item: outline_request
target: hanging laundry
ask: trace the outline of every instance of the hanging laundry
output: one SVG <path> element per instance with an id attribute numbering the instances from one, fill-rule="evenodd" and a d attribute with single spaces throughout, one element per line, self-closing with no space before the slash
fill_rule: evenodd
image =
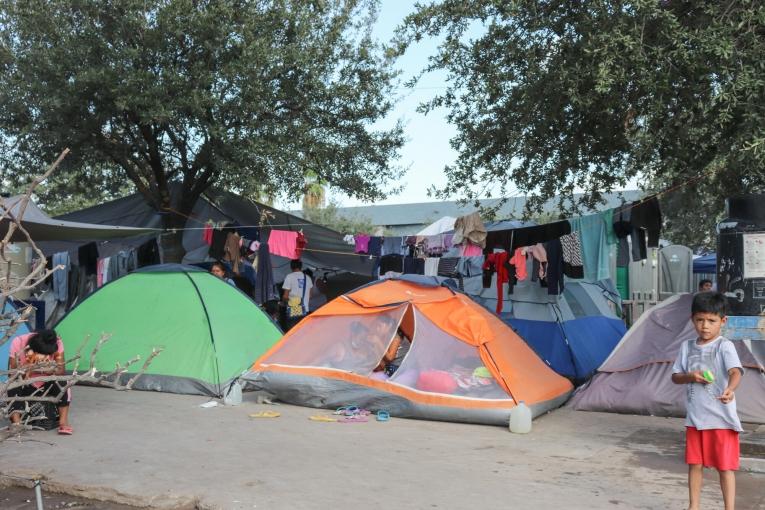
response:
<path id="1" fill-rule="evenodd" d="M 128 273 L 129 252 L 122 250 L 110 258 L 110 262 L 108 268 L 108 281 L 112 281 Z"/>
<path id="2" fill-rule="evenodd" d="M 559 238 L 546 242 L 544 245 L 546 252 L 548 261 L 547 268 L 547 275 L 548 295 L 558 295 L 562 293 L 564 289 L 564 278 L 563 265 L 562 246 Z"/>
<path id="3" fill-rule="evenodd" d="M 647 236 L 647 246 L 653 248 L 659 247 L 659 241 L 662 225 L 662 217 L 659 202 L 655 196 L 650 198 L 633 203 L 632 220 L 632 226 L 644 230 Z"/>
<path id="4" fill-rule="evenodd" d="M 483 288 L 490 288 L 493 274 L 496 273 L 497 300 L 496 313 L 499 314 L 503 311 L 503 284 L 510 282 L 509 264 L 508 263 L 510 257 L 507 252 L 501 252 L 488 254 L 482 267 L 483 271 Z"/>
<path id="5" fill-rule="evenodd" d="M 299 231 L 296 239 L 295 259 L 300 259 L 304 250 L 305 250 L 308 243 L 307 239 L 301 230 Z"/>
<path id="6" fill-rule="evenodd" d="M 415 274 L 424 275 L 424 260 L 420 258 L 408 257 L 404 257 L 404 274 Z"/>
<path id="7" fill-rule="evenodd" d="M 79 267 L 84 268 L 87 275 L 95 275 L 97 270 L 97 263 L 99 256 L 99 252 L 95 242 L 91 242 L 78 247 L 78 263 Z"/>
<path id="8" fill-rule="evenodd" d="M 483 255 L 483 249 L 479 246 L 473 244 L 469 242 L 465 242 L 461 244 L 461 248 L 460 257 L 475 257 Z"/>
<path id="9" fill-rule="evenodd" d="M 249 245 L 248 250 L 253 253 L 257 253 L 259 250 L 260 242 L 258 241 L 252 241 Z"/>
<path id="10" fill-rule="evenodd" d="M 100 287 L 109 281 L 108 275 L 109 267 L 110 257 L 104 257 L 106 258 L 99 259 L 97 263 L 97 286 Z"/>
<path id="11" fill-rule="evenodd" d="M 228 232 L 224 246 L 224 256 L 223 260 L 230 262 L 233 273 L 239 274 L 240 252 L 240 235 L 234 232 Z"/>
<path id="12" fill-rule="evenodd" d="M 530 253 L 534 260 L 533 269 L 531 280 L 535 281 L 546 278 L 547 264 L 548 263 L 546 251 L 542 243 L 538 243 L 527 248 L 528 253 Z"/>
<path id="13" fill-rule="evenodd" d="M 472 277 L 482 275 L 482 268 L 484 261 L 484 256 L 473 256 L 471 257 L 460 257 L 456 268 L 458 273 L 465 277 Z"/>
<path id="14" fill-rule="evenodd" d="M 442 243 L 445 249 L 446 250 L 450 250 L 454 245 L 453 239 L 454 235 L 453 233 L 449 233 L 447 234 L 441 234 L 442 238 Z"/>
<path id="15" fill-rule="evenodd" d="M 509 264 L 513 265 L 515 269 L 515 276 L 518 281 L 522 281 L 528 279 L 526 260 L 526 248 L 519 248 L 515 250 L 512 258 L 509 260 Z"/>
<path id="16" fill-rule="evenodd" d="M 606 226 L 606 241 L 608 245 L 618 245 L 618 238 L 615 233 L 613 227 L 613 220 L 615 209 L 609 209 L 600 213 L 599 213 L 603 221 Z"/>
<path id="17" fill-rule="evenodd" d="M 298 232 L 280 230 L 272 229 L 269 235 L 268 243 L 270 254 L 273 255 L 285 257 L 291 259 L 296 259 Z"/>
<path id="18" fill-rule="evenodd" d="M 442 234 L 437 235 L 425 236 L 423 240 L 423 247 L 425 251 L 426 255 L 433 257 L 440 257 L 447 249 Z"/>
<path id="19" fill-rule="evenodd" d="M 343 237 L 343 240 L 346 244 L 351 245 L 355 245 L 355 240 L 353 235 L 349 234 L 348 234 Z"/>
<path id="20" fill-rule="evenodd" d="M 270 255 L 270 248 L 268 242 L 261 242 L 258 253 L 257 260 L 257 268 L 255 292 L 255 297 L 257 302 L 262 305 L 268 301 L 280 299 L 275 290 L 273 270 Z"/>
<path id="21" fill-rule="evenodd" d="M 383 255 L 394 254 L 402 254 L 403 238 L 399 236 L 397 237 L 385 237 L 383 240 L 383 245 L 382 247 Z"/>
<path id="22" fill-rule="evenodd" d="M 600 214 L 594 214 L 569 220 L 572 230 L 578 232 L 581 243 L 581 252 L 584 270 L 584 278 L 589 281 L 594 282 L 610 278 L 610 252 L 607 242 L 606 224 Z"/>
<path id="23" fill-rule="evenodd" d="M 617 258 L 616 263 L 617 267 L 627 267 L 630 262 L 629 244 L 627 238 L 632 234 L 631 217 L 631 213 L 632 209 L 631 204 L 624 204 L 614 209 L 613 216 L 612 229 L 618 241 L 617 250 Z"/>
<path id="24" fill-rule="evenodd" d="M 355 244 L 355 253 L 362 254 L 368 254 L 368 248 L 370 236 L 365 234 L 358 234 L 354 236 Z"/>
<path id="25" fill-rule="evenodd" d="M 482 248 L 486 247 L 487 230 L 477 211 L 468 215 L 457 218 L 454 225 L 453 244 L 463 244 L 466 240 Z"/>
<path id="26" fill-rule="evenodd" d="M 425 259 L 424 260 L 424 270 L 423 274 L 427 276 L 438 276 L 438 265 L 440 258 L 430 257 Z"/>
<path id="27" fill-rule="evenodd" d="M 60 252 L 54 254 L 52 258 L 52 267 L 55 268 L 62 265 L 61 269 L 56 269 L 52 276 L 53 276 L 53 294 L 56 301 L 67 303 L 69 295 L 69 275 L 71 268 L 71 264 L 70 257 L 68 252 Z"/>
<path id="28" fill-rule="evenodd" d="M 630 262 L 627 237 L 630 237 L 632 248 L 631 253 L 633 261 L 643 260 L 647 259 L 647 247 L 658 247 L 662 221 L 660 207 L 658 201 L 655 197 L 651 198 L 622 205 L 613 212 L 613 230 L 619 241 L 617 256 L 617 267 L 626 267 Z"/>
<path id="29" fill-rule="evenodd" d="M 404 271 L 403 261 L 404 257 L 400 254 L 389 254 L 383 255 L 380 259 L 380 274 L 384 274 L 388 272 L 392 272 L 403 273 Z"/>
<path id="30" fill-rule="evenodd" d="M 438 265 L 437 272 L 438 276 L 452 277 L 458 275 L 457 266 L 460 260 L 460 259 L 456 257 L 442 257 L 438 259 Z"/>
<path id="31" fill-rule="evenodd" d="M 216 260 L 222 260 L 225 255 L 225 249 L 228 233 L 222 229 L 213 229 L 211 243 L 208 253 L 210 257 Z"/>
<path id="32" fill-rule="evenodd" d="M 370 237 L 368 244 L 368 249 L 367 254 L 379 257 L 382 253 L 383 237 Z"/>
<path id="33" fill-rule="evenodd" d="M 492 231 L 488 232 L 484 253 L 490 253 L 496 248 L 501 248 L 509 252 L 513 252 L 516 248 L 530 246 L 539 243 L 543 243 L 567 234 L 571 233 L 571 226 L 568 221 L 559 221 L 542 225 L 504 230 Z"/>
<path id="34" fill-rule="evenodd" d="M 77 292 L 79 285 L 80 272 L 76 267 L 72 267 L 68 274 L 67 283 L 67 294 L 68 292 L 67 300 L 64 302 L 66 309 L 70 309 L 77 299 Z M 42 317 L 36 317 L 38 323 L 42 320 L 42 328 L 44 328 L 45 320 L 44 316 Z M 42 310 L 38 307 L 38 313 L 44 313 L 44 309 Z M 30 304 L 34 304 L 31 301 Z M 44 305 L 44 302 L 40 302 Z"/>
<path id="35" fill-rule="evenodd" d="M 564 269 L 563 270 L 565 275 L 571 278 L 578 279 L 585 278 L 584 265 L 581 251 L 580 232 L 571 232 L 573 233 L 560 237 Z"/>
<path id="36" fill-rule="evenodd" d="M 209 222 L 204 225 L 203 232 L 203 241 L 206 245 L 210 246 L 212 244 L 213 232 L 213 228 L 211 222 Z"/>

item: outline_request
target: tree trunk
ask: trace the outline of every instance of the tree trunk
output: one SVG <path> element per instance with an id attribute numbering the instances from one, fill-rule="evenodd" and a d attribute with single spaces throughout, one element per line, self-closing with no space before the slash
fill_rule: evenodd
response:
<path id="1" fill-rule="evenodd" d="M 160 236 L 160 248 L 163 254 L 163 261 L 166 263 L 181 263 L 186 253 L 183 243 L 184 228 L 186 224 L 186 218 L 174 212 L 165 212 L 163 216 L 163 227 L 167 230 Z M 170 229 L 181 229 L 174 232 Z"/>

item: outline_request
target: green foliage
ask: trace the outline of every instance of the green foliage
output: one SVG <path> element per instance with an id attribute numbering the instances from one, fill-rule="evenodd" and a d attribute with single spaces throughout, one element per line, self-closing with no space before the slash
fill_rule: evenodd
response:
<path id="1" fill-rule="evenodd" d="M 312 222 L 329 228 L 336 231 L 344 234 L 373 233 L 375 228 L 370 218 L 358 215 L 341 215 L 338 210 L 339 205 L 334 199 L 330 199 L 325 207 L 304 207 L 302 211 L 302 217 Z"/>
<path id="2" fill-rule="evenodd" d="M 555 194 L 569 199 L 577 188 L 585 192 L 579 206 L 596 206 L 604 192 L 622 188 L 634 177 L 647 189 L 674 187 L 681 198 L 666 199 L 669 233 L 693 245 L 703 245 L 724 198 L 733 193 L 765 191 L 765 2 L 753 0 L 710 0 L 693 2 L 678 0 L 589 1 L 549 0 L 477 1 L 446 0 L 421 7 L 400 26 L 392 53 L 399 53 L 423 38 L 439 37 L 439 48 L 423 72 L 447 70 L 449 88 L 421 106 L 423 112 L 444 107 L 459 133 L 450 142 L 459 155 L 455 164 L 446 168 L 449 183 L 435 194 L 444 197 L 458 194 L 469 200 L 479 197 L 488 182 L 500 187 L 502 196 L 518 192 L 536 195 L 528 205 L 534 211 Z M 690 220 L 695 232 L 687 232 Z"/>
<path id="3" fill-rule="evenodd" d="M 183 183 L 178 210 L 187 215 L 197 197 L 212 185 L 249 196 L 300 196 L 305 188 L 307 174 L 364 201 L 382 198 L 401 172 L 391 164 L 403 142 L 401 126 L 378 131 L 372 124 L 392 110 L 392 87 L 397 75 L 390 60 L 370 35 L 377 8 L 376 0 L 251 1 L 239 0 L 58 0 L 0 0 L 0 164 L 5 182 L 22 182 L 66 147 L 73 149 L 59 180 L 48 185 L 48 199 L 61 202 L 73 194 L 91 193 L 95 196 L 118 196 L 129 182 L 159 211 L 172 206 L 168 182 Z M 183 215 L 169 215 L 168 223 L 183 221 Z"/>

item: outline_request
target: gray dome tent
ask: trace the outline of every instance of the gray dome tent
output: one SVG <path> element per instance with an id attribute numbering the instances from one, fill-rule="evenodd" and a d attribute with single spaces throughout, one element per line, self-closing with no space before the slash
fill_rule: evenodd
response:
<path id="1" fill-rule="evenodd" d="M 695 338 L 696 333 L 689 319 L 693 294 L 680 294 L 666 300 L 642 315 L 623 338 L 588 384 L 578 389 L 569 404 L 576 410 L 677 417 L 685 416 L 685 392 L 683 386 L 672 383 L 671 376 L 673 363 L 683 342 Z M 743 422 L 765 423 L 765 370 L 744 341 L 733 340 L 746 372 L 736 393 L 738 413 Z"/>

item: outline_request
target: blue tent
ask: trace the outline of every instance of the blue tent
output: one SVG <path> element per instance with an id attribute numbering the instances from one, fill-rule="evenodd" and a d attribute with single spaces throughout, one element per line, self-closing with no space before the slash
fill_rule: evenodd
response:
<path id="1" fill-rule="evenodd" d="M 566 281 L 565 291 L 561 296 L 547 295 L 547 289 L 540 287 L 539 282 L 523 281 L 515 285 L 512 294 L 508 294 L 507 287 L 503 289 L 503 309 L 499 316 L 503 321 L 512 326 L 546 363 L 559 374 L 578 382 L 588 379 L 607 358 L 626 332 L 626 327 L 623 321 L 616 316 L 612 309 L 620 306 L 620 297 L 610 281 L 591 283 L 575 280 Z M 493 277 L 491 288 L 483 289 L 480 276 L 464 279 L 465 292 L 492 312 L 496 310 L 497 300 L 496 277 Z"/>
<path id="2" fill-rule="evenodd" d="M 716 273 L 717 269 L 716 264 L 717 264 L 716 253 L 713 253 L 704 255 L 693 260 L 693 273 L 702 274 L 712 274 Z"/>
<path id="3" fill-rule="evenodd" d="M 9 352 L 11 340 L 19 335 L 26 334 L 30 332 L 26 324 L 21 324 L 16 330 L 13 336 L 0 346 L 0 371 L 6 371 L 8 368 Z M 7 302 L 5 306 L 4 313 L 6 317 L 2 324 L 0 324 L 0 337 L 1 339 L 8 327 L 8 320 L 11 314 L 16 313 L 16 309 L 12 304 Z"/>

